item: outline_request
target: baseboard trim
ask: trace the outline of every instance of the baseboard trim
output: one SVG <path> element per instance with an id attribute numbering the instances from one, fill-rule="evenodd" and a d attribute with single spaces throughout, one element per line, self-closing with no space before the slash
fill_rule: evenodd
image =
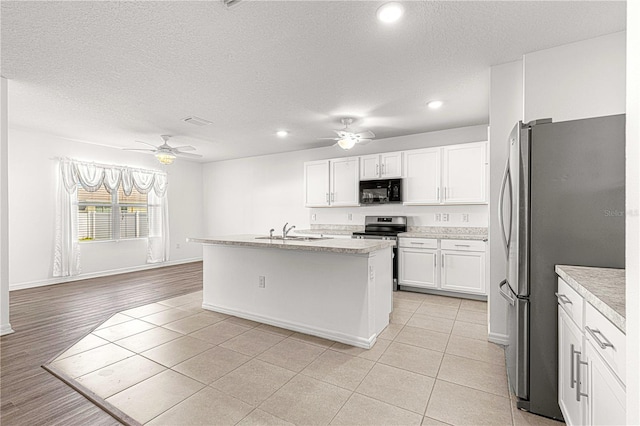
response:
<path id="1" fill-rule="evenodd" d="M 498 333 L 494 333 L 490 332 L 488 336 L 488 341 L 497 344 L 505 346 L 509 344 L 509 339 L 508 335 Z"/>
<path id="2" fill-rule="evenodd" d="M 93 278 L 102 277 L 146 270 L 176 265 L 203 261 L 201 257 L 199 258 L 192 258 L 142 265 L 132 267 L 109 270 L 89 273 L 66 277 L 55 277 L 44 280 L 34 281 L 15 284 L 9 284 L 9 290 L 11 291 L 65 283 Z"/>
<path id="3" fill-rule="evenodd" d="M 3 336 L 9 334 L 14 333 L 14 331 L 12 328 L 10 323 L 6 324 L 4 324 L 0 326 L 0 336 Z"/>
<path id="4" fill-rule="evenodd" d="M 376 333 L 368 339 L 336 332 L 306 325 L 282 320 L 275 318 L 237 310 L 206 303 L 201 306 L 205 309 L 254 321 L 267 324 L 286 329 L 335 341 L 349 345 L 366 349 L 370 349 L 375 343 L 377 339 Z"/>

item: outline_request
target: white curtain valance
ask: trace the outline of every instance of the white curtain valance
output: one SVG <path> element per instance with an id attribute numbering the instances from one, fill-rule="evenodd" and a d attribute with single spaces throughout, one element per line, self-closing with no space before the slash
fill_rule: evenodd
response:
<path id="1" fill-rule="evenodd" d="M 62 179 L 66 190 L 72 195 L 75 191 L 78 183 L 88 192 L 95 192 L 103 185 L 110 194 L 121 186 L 125 195 L 129 196 L 134 188 L 141 193 L 146 194 L 152 191 L 159 197 L 163 197 L 167 187 L 167 174 L 163 172 L 125 167 L 101 165 L 93 163 L 81 162 L 76 160 L 62 159 L 61 164 Z"/>

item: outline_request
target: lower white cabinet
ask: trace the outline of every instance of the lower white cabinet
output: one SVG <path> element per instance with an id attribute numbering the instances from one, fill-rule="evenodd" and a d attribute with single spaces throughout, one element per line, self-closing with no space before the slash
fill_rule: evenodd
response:
<path id="1" fill-rule="evenodd" d="M 626 423 L 626 389 L 623 381 L 625 360 L 626 340 L 624 334 L 590 304 L 584 301 L 580 295 L 571 288 L 562 279 L 558 278 L 558 373 L 558 402 L 567 425 L 621 425 Z"/>
<path id="2" fill-rule="evenodd" d="M 480 295 L 486 295 L 485 274 L 485 243 L 481 241 L 455 240 L 440 240 L 438 248 L 438 240 L 418 238 L 401 238 L 399 240 L 399 284 L 409 286 Z"/>

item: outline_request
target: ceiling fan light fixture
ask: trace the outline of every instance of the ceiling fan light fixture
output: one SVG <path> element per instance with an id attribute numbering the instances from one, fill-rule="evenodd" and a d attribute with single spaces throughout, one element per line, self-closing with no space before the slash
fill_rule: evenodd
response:
<path id="1" fill-rule="evenodd" d="M 443 101 L 438 100 L 435 100 L 428 102 L 427 105 L 430 109 L 438 109 L 443 106 Z"/>
<path id="2" fill-rule="evenodd" d="M 404 7 L 398 2 L 389 2 L 379 7 L 376 13 L 377 17 L 381 22 L 389 24 L 397 21 L 403 16 L 404 12 Z"/>
<path id="3" fill-rule="evenodd" d="M 343 150 L 348 150 L 354 147 L 356 143 L 356 139 L 349 137 L 345 137 L 347 138 L 342 138 L 337 142 L 340 148 L 345 149 Z"/>
<path id="4" fill-rule="evenodd" d="M 163 152 L 159 152 L 155 154 L 155 155 L 159 162 L 163 164 L 168 165 L 172 164 L 176 157 L 176 156 L 170 153 Z"/>
<path id="5" fill-rule="evenodd" d="M 285 130 L 278 130 L 276 133 L 277 136 L 283 138 L 287 136 L 289 132 Z"/>

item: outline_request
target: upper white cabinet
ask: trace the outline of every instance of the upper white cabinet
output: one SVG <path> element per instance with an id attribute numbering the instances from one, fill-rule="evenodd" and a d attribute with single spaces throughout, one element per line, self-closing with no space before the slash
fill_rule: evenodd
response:
<path id="1" fill-rule="evenodd" d="M 409 151 L 405 151 L 405 163 L 404 204 L 411 205 L 452 204 L 479 204 L 486 203 L 486 142 L 473 143 Z"/>
<path id="2" fill-rule="evenodd" d="M 440 204 L 440 193 L 441 173 L 440 169 L 441 161 L 441 148 L 424 149 L 407 151 L 405 153 L 405 178 L 403 183 L 404 191 L 404 203 L 409 205 L 414 204 L 418 205 L 425 204 Z"/>
<path id="3" fill-rule="evenodd" d="M 357 157 L 350 157 L 337 159 L 314 161 L 304 163 L 304 201 L 306 207 L 351 206 L 359 206 L 359 163 Z"/>
<path id="4" fill-rule="evenodd" d="M 375 154 L 360 157 L 360 180 L 369 180 L 385 178 L 398 178 L 402 177 L 402 152 L 389 152 L 391 153 Z"/>
<path id="5" fill-rule="evenodd" d="M 486 143 L 482 142 L 444 147 L 443 148 L 442 201 L 447 204 L 458 203 L 464 204 L 475 203 L 482 203 L 486 202 Z"/>

